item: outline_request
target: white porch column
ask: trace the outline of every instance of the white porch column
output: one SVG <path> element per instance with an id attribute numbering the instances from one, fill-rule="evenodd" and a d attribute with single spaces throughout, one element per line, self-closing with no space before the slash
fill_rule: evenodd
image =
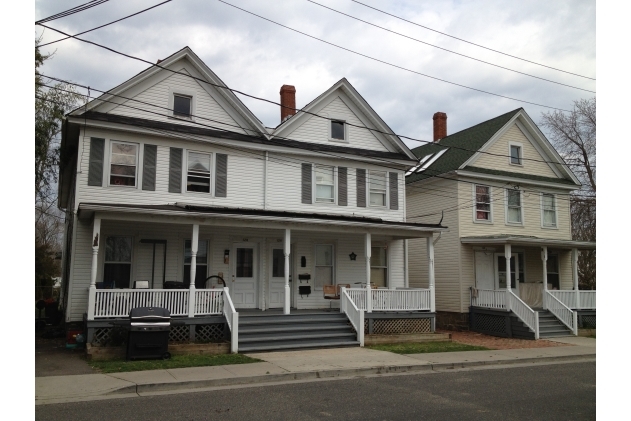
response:
<path id="1" fill-rule="evenodd" d="M 511 266 L 510 262 L 511 254 L 511 244 L 505 244 L 505 248 L 506 270 L 506 307 L 509 312 L 511 310 L 510 305 L 511 279 Z"/>
<path id="2" fill-rule="evenodd" d="M 541 256 L 543 268 L 542 274 L 543 276 L 543 310 L 547 309 L 547 297 L 546 293 L 548 289 L 547 276 L 547 270 L 548 250 L 546 245 L 541 248 Z"/>
<path id="3" fill-rule="evenodd" d="M 95 216 L 93 223 L 93 233 L 92 256 L 92 261 L 90 283 L 89 290 L 88 303 L 87 316 L 88 320 L 94 320 L 96 295 L 96 283 L 98 263 L 98 256 L 100 240 L 100 231 L 101 219 Z"/>
<path id="4" fill-rule="evenodd" d="M 434 260 L 434 251 L 433 234 L 426 239 L 427 243 L 428 272 L 428 281 L 430 293 L 430 311 L 435 313 L 435 283 Z"/>
<path id="5" fill-rule="evenodd" d="M 290 262 L 290 251 L 291 229 L 285 229 L 284 244 L 284 256 L 285 260 L 284 265 L 285 287 L 284 288 L 285 292 L 284 297 L 284 304 L 283 313 L 287 315 L 290 314 L 290 291 L 289 280 L 290 272 L 289 274 Z"/>
<path id="6" fill-rule="evenodd" d="M 193 227 L 191 242 L 191 264 L 190 273 L 189 296 L 189 302 L 188 317 L 194 317 L 195 313 L 195 290 L 196 268 L 196 257 L 198 250 L 199 228 L 199 224 L 194 224 Z"/>
<path id="7" fill-rule="evenodd" d="M 366 268 L 366 289 L 367 293 L 366 300 L 366 308 L 368 313 L 372 313 L 372 302 L 371 279 L 371 234 L 366 232 L 365 237 L 365 246 Z"/>
<path id="8" fill-rule="evenodd" d="M 576 310 L 580 309 L 580 299 L 578 281 L 578 249 L 574 248 L 572 250 L 572 261 L 573 275 L 573 279 L 575 294 L 575 300 Z"/>

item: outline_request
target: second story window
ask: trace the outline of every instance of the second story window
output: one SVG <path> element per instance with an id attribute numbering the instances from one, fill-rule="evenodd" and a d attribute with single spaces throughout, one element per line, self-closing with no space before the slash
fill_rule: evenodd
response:
<path id="1" fill-rule="evenodd" d="M 490 187 L 488 186 L 475 185 L 475 221 L 491 222 L 491 194 Z"/>
<path id="2" fill-rule="evenodd" d="M 176 116 L 187 117 L 191 117 L 191 106 L 192 98 L 189 96 L 174 94 L 173 101 L 173 114 Z"/>
<path id="3" fill-rule="evenodd" d="M 370 206 L 386 206 L 386 172 L 378 171 L 370 171 L 369 175 L 370 197 Z"/>
<path id="4" fill-rule="evenodd" d="M 315 168 L 316 192 L 316 202 L 333 203 L 335 202 L 334 175 L 334 167 L 330 166 L 323 166 L 317 165 Z"/>
<path id="5" fill-rule="evenodd" d="M 507 222 L 515 224 L 523 224 L 522 210 L 521 195 L 521 190 L 507 189 Z"/>
<path id="6" fill-rule="evenodd" d="M 556 202 L 554 194 L 550 194 L 542 193 L 542 211 L 543 213 L 542 218 L 543 222 L 543 226 L 549 228 L 556 228 L 557 224 L 556 217 Z"/>
<path id="7" fill-rule="evenodd" d="M 332 120 L 331 123 L 331 129 L 330 127 L 331 132 L 330 135 L 331 139 L 336 140 L 342 140 L 342 141 L 346 140 L 345 131 L 345 122 L 343 121 Z"/>
<path id="8" fill-rule="evenodd" d="M 187 192 L 197 192 L 210 193 L 211 163 L 211 154 L 188 151 L 187 170 L 187 179 L 186 186 Z"/>
<path id="9" fill-rule="evenodd" d="M 510 145 L 510 163 L 514 165 L 522 165 L 522 150 L 521 146 L 517 145 Z"/>
<path id="10" fill-rule="evenodd" d="M 110 185 L 123 186 L 136 186 L 138 145 L 134 144 L 119 142 L 111 142 L 110 161 Z"/>

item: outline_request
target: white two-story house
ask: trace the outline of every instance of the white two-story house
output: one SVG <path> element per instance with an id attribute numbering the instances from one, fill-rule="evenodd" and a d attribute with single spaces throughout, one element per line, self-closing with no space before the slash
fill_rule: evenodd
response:
<path id="1" fill-rule="evenodd" d="M 595 321 L 595 291 L 578 291 L 577 256 L 580 249 L 595 249 L 595 243 L 572 241 L 569 193 L 581 187 L 579 181 L 525 111 L 520 108 L 447 136 L 446 113 L 434 114 L 434 142 L 413 149 L 420 161 L 406 176 L 407 222 L 435 223 L 439 221 L 450 228 L 435 241 L 437 324 L 445 328 L 467 328 L 496 335 L 534 338 L 575 333 L 582 319 Z M 428 285 L 426 259 L 421 258 L 426 252 L 426 241 L 410 240 L 409 281 L 411 286 L 424 287 Z"/>
<path id="2" fill-rule="evenodd" d="M 184 48 L 69 114 L 63 128 L 58 206 L 66 211 L 64 262 L 64 308 L 67 323 L 85 321 L 90 342 L 106 342 L 113 321 L 127 318 L 131 308 L 145 306 L 168 307 L 172 317 L 181 317 L 185 325 L 171 327 L 174 339 L 210 339 L 223 334 L 219 326 L 225 318 L 233 338 L 240 327 L 239 349 L 255 349 L 246 340 L 246 315 L 264 313 L 287 317 L 297 310 L 338 308 L 336 317 L 351 312 L 356 332 L 360 314 L 377 307 L 432 313 L 430 289 L 407 290 L 405 238 L 427 238 L 442 229 L 438 223 L 406 223 L 405 170 L 416 163 L 416 157 L 344 78 L 296 113 L 294 86 L 281 87 L 280 125 L 268 129 L 189 48 Z M 309 326 L 300 329 L 303 346 L 335 345 L 343 341 Z M 364 295 L 371 285 L 376 291 L 391 291 L 391 296 L 373 302 Z M 395 290 L 418 301 L 413 305 L 396 304 Z M 279 336 L 275 343 L 292 347 Z M 351 287 L 347 292 L 335 286 Z"/>

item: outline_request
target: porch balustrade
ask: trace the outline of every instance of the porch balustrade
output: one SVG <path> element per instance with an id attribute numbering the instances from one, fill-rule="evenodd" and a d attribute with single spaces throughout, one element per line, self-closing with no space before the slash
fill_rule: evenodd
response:
<path id="1" fill-rule="evenodd" d="M 576 335 L 578 334 L 578 330 L 577 313 L 558 299 L 548 291 L 544 291 L 543 297 L 544 307 L 553 314 Z"/>
<path id="2" fill-rule="evenodd" d="M 572 309 L 583 310 L 587 310 L 596 309 L 596 290 L 583 291 L 579 290 L 579 303 L 580 305 L 577 309 L 576 302 L 576 290 L 549 290 L 548 292 L 561 302 L 566 306 Z"/>
<path id="3" fill-rule="evenodd" d="M 535 339 L 539 339 L 539 322 L 538 313 L 532 309 L 511 291 L 507 290 L 505 293 L 508 297 L 508 310 L 513 312 L 525 324 L 535 333 Z"/>
<path id="4" fill-rule="evenodd" d="M 506 294 L 505 290 L 488 290 L 478 289 L 476 290 L 472 290 L 471 297 L 471 306 L 482 307 L 497 309 L 506 309 Z"/>
<path id="5" fill-rule="evenodd" d="M 360 343 L 360 347 L 364 347 L 364 310 L 358 308 L 349 295 L 347 288 L 342 287 L 340 297 L 340 311 L 346 315 L 357 332 L 357 339 Z"/>
<path id="6" fill-rule="evenodd" d="M 223 313 L 226 320 L 231 333 L 231 353 L 238 353 L 238 335 L 239 315 L 236 311 L 233 303 L 229 294 L 229 289 L 226 287 L 224 287 L 225 294 L 223 294 Z"/>
<path id="7" fill-rule="evenodd" d="M 368 305 L 367 298 L 369 290 L 362 288 L 347 288 L 346 291 L 349 297 L 358 309 L 370 312 L 375 311 L 429 311 L 431 308 L 431 293 L 429 289 L 408 289 L 404 290 L 390 289 L 371 289 L 370 292 L 371 297 L 370 306 Z"/>

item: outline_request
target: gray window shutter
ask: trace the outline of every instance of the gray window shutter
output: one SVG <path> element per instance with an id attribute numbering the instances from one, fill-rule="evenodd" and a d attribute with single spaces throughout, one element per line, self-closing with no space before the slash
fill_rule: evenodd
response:
<path id="1" fill-rule="evenodd" d="M 182 193 L 182 188 L 181 186 L 182 182 L 182 158 L 183 152 L 181 148 L 170 148 L 169 173 L 169 193 Z"/>
<path id="2" fill-rule="evenodd" d="M 308 163 L 302 163 L 302 203 L 307 204 L 312 204 L 312 165 Z"/>
<path id="3" fill-rule="evenodd" d="M 155 191 L 156 173 L 157 147 L 156 145 L 145 144 L 143 154 L 143 167 L 142 186 L 142 190 Z"/>
<path id="4" fill-rule="evenodd" d="M 338 167 L 338 204 L 341 206 L 348 206 L 347 195 L 347 167 Z"/>
<path id="5" fill-rule="evenodd" d="M 227 154 L 216 154 L 216 168 L 215 191 L 215 197 L 227 197 Z"/>
<path id="6" fill-rule="evenodd" d="M 103 184 L 104 149 L 104 144 L 105 140 L 101 138 L 91 138 L 90 143 L 89 165 L 88 176 L 88 186 L 102 186 Z"/>
<path id="7" fill-rule="evenodd" d="M 395 172 L 389 172 L 389 190 L 390 210 L 398 210 L 399 206 L 398 205 L 398 174 Z"/>
<path id="8" fill-rule="evenodd" d="M 366 207 L 366 169 L 357 169 L 356 175 L 357 187 L 357 207 Z"/>

